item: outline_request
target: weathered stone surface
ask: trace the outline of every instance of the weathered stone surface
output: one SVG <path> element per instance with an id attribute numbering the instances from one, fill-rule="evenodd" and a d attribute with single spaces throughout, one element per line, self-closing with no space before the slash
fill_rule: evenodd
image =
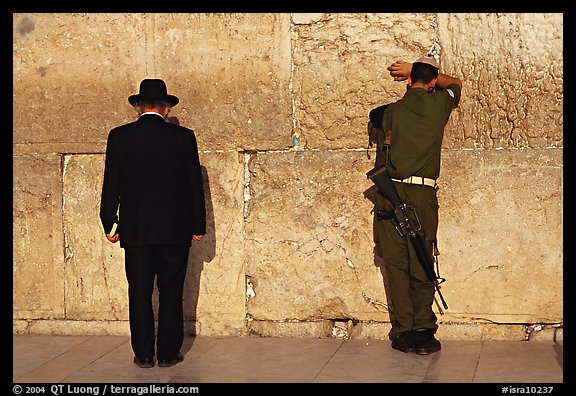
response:
<path id="1" fill-rule="evenodd" d="M 535 325 L 529 328 L 528 340 L 536 342 L 557 342 L 561 344 L 563 343 L 563 328 L 558 325 L 548 326 L 550 325 Z"/>
<path id="2" fill-rule="evenodd" d="M 367 142 L 366 128 L 369 111 L 374 107 L 399 99 L 405 90 L 405 83 L 394 82 L 385 68 L 399 58 L 412 61 L 427 53 L 436 40 L 436 14 L 357 14 L 339 13 L 334 14 L 306 14 L 293 17 L 294 26 L 293 41 L 293 61 L 294 67 L 293 83 L 296 125 L 300 131 L 302 145 L 308 148 L 354 148 L 365 147 Z"/>
<path id="3" fill-rule="evenodd" d="M 563 137 L 563 14 L 531 13 L 508 14 L 496 13 L 438 14 L 438 32 L 442 46 L 441 69 L 462 79 L 464 85 L 461 106 L 454 113 L 448 125 L 445 147 L 488 148 L 562 147 Z"/>
<path id="4" fill-rule="evenodd" d="M 248 313 L 256 320 L 308 320 L 347 318 L 383 320 L 388 317 L 382 275 L 374 264 L 371 216 L 372 203 L 364 196 L 364 191 L 372 186 L 365 174 L 372 166 L 363 151 L 335 151 L 326 150 L 277 153 L 257 153 L 250 162 L 250 187 L 251 195 L 249 215 L 246 220 L 246 236 L 248 264 L 246 270 L 254 286 L 255 296 L 248 300 Z"/>
<path id="5" fill-rule="evenodd" d="M 516 339 L 527 334 L 520 323 L 559 325 L 563 320 L 562 270 L 563 23 L 563 14 L 103 14 L 17 14 L 13 14 L 13 162 L 14 168 L 13 331 L 92 334 L 121 333 L 127 329 L 127 301 L 122 249 L 105 241 L 97 213 L 107 131 L 136 117 L 126 98 L 137 91 L 142 77 L 160 77 L 182 101 L 170 114 L 197 133 L 208 193 L 208 235 L 191 250 L 185 296 L 186 334 L 219 335 L 320 336 L 334 332 L 337 323 L 349 337 L 387 338 L 389 315 L 380 260 L 373 255 L 370 183 L 364 176 L 374 162 L 366 159 L 366 121 L 371 108 L 401 98 L 406 84 L 393 82 L 385 68 L 396 59 L 414 60 L 434 46 L 444 71 L 464 79 L 463 100 L 450 119 L 445 137 L 440 188 L 440 273 L 448 279 L 441 289 L 451 309 L 439 318 L 443 338 Z M 305 151 L 288 151 L 293 126 L 299 129 Z M 550 338 L 533 331 L 530 338 Z"/>
<path id="6" fill-rule="evenodd" d="M 129 336 L 130 332 L 128 320 L 86 320 L 43 320 L 26 321 L 20 320 L 13 322 L 13 332 L 16 334 L 39 334 L 62 335 L 102 335 Z"/>
<path id="7" fill-rule="evenodd" d="M 330 337 L 333 325 L 333 322 L 329 320 L 309 321 L 305 322 L 296 321 L 292 322 L 276 322 L 265 320 L 261 321 L 253 320 L 248 323 L 249 329 L 248 334 L 250 335 L 266 337 L 282 337 L 305 338 L 323 338 Z"/>
<path id="8" fill-rule="evenodd" d="M 558 149 L 525 150 L 445 150 L 443 154 L 443 170 L 439 180 L 440 222 L 438 235 L 440 252 L 441 274 L 449 279 L 442 288 L 452 314 L 473 321 L 484 319 L 500 323 L 510 322 L 555 323 L 563 320 L 563 286 L 562 151 Z"/>
<path id="9" fill-rule="evenodd" d="M 104 155 L 70 155 L 65 157 L 63 176 L 63 193 L 65 198 L 63 207 L 65 247 L 64 278 L 67 319 L 86 321 L 93 320 L 128 320 L 127 287 L 124 265 L 124 250 L 119 248 L 119 244 L 112 244 L 106 240 L 99 216 L 102 181 L 104 166 Z"/>
<path id="10" fill-rule="evenodd" d="M 389 339 L 389 333 L 391 329 L 391 323 L 387 322 L 367 321 L 362 322 L 354 323 L 348 326 L 348 338 L 353 339 Z"/>
<path id="11" fill-rule="evenodd" d="M 193 242 L 189 258 L 184 298 L 185 302 L 185 320 L 195 320 L 195 333 L 226 334 L 240 334 L 245 332 L 244 288 L 242 234 L 244 174 L 243 156 L 232 153 L 201 154 L 201 160 L 206 191 L 207 213 L 207 233 L 201 242 Z M 99 208 L 104 155 L 75 155 L 67 157 L 64 172 L 64 223 L 66 243 L 66 310 L 68 319 L 85 320 L 127 320 L 127 286 L 124 268 L 124 251 L 116 244 L 110 244 L 104 237 L 99 217 Z M 155 292 L 155 306 L 157 306 L 157 296 Z"/>
<path id="12" fill-rule="evenodd" d="M 475 323 L 445 323 L 440 321 L 437 334 L 439 339 L 446 340 L 495 340 L 506 341 L 504 340 L 522 341 L 526 339 L 526 335 L 525 326 L 512 324 Z"/>
<path id="13" fill-rule="evenodd" d="M 154 30 L 149 37 L 152 42 L 153 58 L 148 60 L 153 69 L 148 72 L 151 77 L 164 78 L 169 88 L 182 101 L 173 110 L 172 114 L 178 117 L 183 124 L 195 130 L 198 137 L 200 150 L 210 149 L 259 150 L 286 148 L 291 144 L 292 108 L 290 86 L 291 71 L 290 54 L 290 25 L 289 14 L 225 13 L 221 14 L 155 14 L 148 17 L 154 20 Z"/>
<path id="14" fill-rule="evenodd" d="M 522 341 L 526 339 L 525 325 L 516 325 L 485 323 L 476 323 L 472 322 L 466 323 L 445 322 L 444 316 L 439 316 L 439 326 L 436 336 L 441 340 L 513 340 Z M 390 323 L 368 322 L 361 322 L 348 326 L 348 336 L 352 339 L 389 339 Z"/>
<path id="15" fill-rule="evenodd" d="M 13 308 L 14 318 L 63 318 L 65 310 L 64 300 L 63 265 L 62 202 L 61 165 L 61 155 L 34 155 L 32 156 L 13 156 Z"/>
<path id="16" fill-rule="evenodd" d="M 170 91 L 182 99 L 172 113 L 199 133 L 201 149 L 283 149 L 289 146 L 292 126 L 299 128 L 302 144 L 310 148 L 357 148 L 365 145 L 366 116 L 374 106 L 400 99 L 406 84 L 393 82 L 385 67 L 399 57 L 411 62 L 437 44 L 442 70 L 464 79 L 463 102 L 450 121 L 444 147 L 560 147 L 562 143 L 563 107 L 563 14 L 293 14 L 96 14 L 14 14 L 14 89 L 27 95 L 14 95 L 14 144 L 23 153 L 30 153 L 29 144 L 34 144 L 39 152 L 95 152 L 102 151 L 107 131 L 114 126 L 135 118 L 126 98 L 138 90 L 139 81 L 146 76 L 166 79 Z M 102 117 L 98 103 L 107 103 L 106 117 Z M 294 27 L 291 38 L 290 20 Z M 59 150 L 56 144 L 67 145 Z"/>
<path id="17" fill-rule="evenodd" d="M 214 153 L 201 153 L 200 160 L 204 168 L 203 172 L 206 197 L 207 223 L 207 233 L 202 240 L 193 242 L 189 258 L 184 299 L 185 305 L 185 320 L 195 320 L 195 334 L 216 336 L 223 335 L 246 335 L 245 253 L 243 224 L 244 212 L 244 156 L 234 152 Z"/>
<path id="18" fill-rule="evenodd" d="M 291 153 L 259 154 L 251 161 L 251 203 L 247 226 L 250 249 L 248 270 L 256 296 L 249 300 L 248 313 L 255 318 L 277 320 L 336 318 L 368 319 L 380 321 L 388 319 L 382 274 L 376 270 L 372 249 L 370 203 L 362 194 L 368 185 L 361 181 L 368 167 L 360 152 L 307 151 Z M 449 279 L 441 288 L 449 304 L 448 320 L 512 322 L 533 321 L 557 322 L 562 320 L 562 222 L 559 196 L 561 192 L 561 152 L 555 150 L 485 151 L 445 151 L 444 156 L 445 171 L 441 180 L 439 244 L 441 251 L 441 275 Z M 539 233 L 525 232 L 539 226 Z M 542 282 L 550 286 L 542 290 Z"/>
<path id="19" fill-rule="evenodd" d="M 13 16 L 13 122 L 14 126 L 13 140 L 16 144 L 39 145 L 38 150 L 44 152 L 54 147 L 46 144 L 56 143 L 67 144 L 74 150 L 74 144 L 79 144 L 78 151 L 89 142 L 105 142 L 109 128 L 134 119 L 134 111 L 126 99 L 136 91 L 140 80 L 147 74 L 146 31 L 149 22 L 146 14 L 112 13 L 108 14 L 90 13 L 74 14 L 62 13 L 14 14 Z M 53 151 L 62 153 L 72 151 Z"/>

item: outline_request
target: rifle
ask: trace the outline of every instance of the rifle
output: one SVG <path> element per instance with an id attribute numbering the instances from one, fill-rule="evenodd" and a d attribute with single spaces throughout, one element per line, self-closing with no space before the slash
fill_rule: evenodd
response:
<path id="1" fill-rule="evenodd" d="M 393 221 L 396 229 L 402 237 L 408 236 L 415 250 L 417 257 L 425 272 L 428 278 L 434 285 L 435 289 L 439 296 L 445 309 L 449 309 L 440 291 L 440 285 L 445 279 L 441 278 L 436 275 L 431 257 L 426 251 L 425 244 L 420 231 L 421 225 L 414 206 L 404 203 L 400 198 L 388 172 L 386 166 L 379 166 L 369 171 L 366 175 L 378 188 L 381 194 L 389 200 L 393 204 L 395 208 L 393 212 L 389 212 L 378 210 L 377 216 L 378 220 L 389 219 Z M 443 311 L 436 301 L 441 315 Z"/>

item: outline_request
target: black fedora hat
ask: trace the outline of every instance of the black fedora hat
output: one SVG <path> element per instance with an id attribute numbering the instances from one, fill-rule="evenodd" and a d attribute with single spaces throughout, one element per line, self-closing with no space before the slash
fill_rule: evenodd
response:
<path id="1" fill-rule="evenodd" d="M 134 106 L 138 101 L 143 100 L 161 100 L 169 102 L 172 107 L 179 103 L 179 100 L 176 96 L 168 94 L 166 85 L 164 81 L 160 79 L 143 79 L 140 84 L 140 90 L 138 94 L 133 95 L 129 96 L 128 100 L 130 104 Z"/>

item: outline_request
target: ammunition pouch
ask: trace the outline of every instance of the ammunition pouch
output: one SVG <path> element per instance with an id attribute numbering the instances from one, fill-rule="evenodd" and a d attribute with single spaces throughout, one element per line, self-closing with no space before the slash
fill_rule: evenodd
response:
<path id="1" fill-rule="evenodd" d="M 409 236 L 421 230 L 421 224 L 414 205 L 402 204 L 393 211 L 387 212 L 389 211 L 378 210 L 377 215 L 377 220 L 391 220 L 399 234 L 403 237 Z"/>

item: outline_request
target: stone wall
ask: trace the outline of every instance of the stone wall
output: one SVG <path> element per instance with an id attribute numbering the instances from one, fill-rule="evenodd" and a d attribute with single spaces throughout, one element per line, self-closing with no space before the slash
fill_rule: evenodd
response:
<path id="1" fill-rule="evenodd" d="M 440 336 L 445 339 L 523 339 L 534 336 L 534 330 L 563 327 L 563 14 L 55 14 L 13 14 L 13 236 L 13 332 L 18 333 L 92 334 L 128 334 L 127 288 L 121 247 L 106 242 L 98 215 L 106 139 L 110 128 L 136 119 L 127 97 L 137 92 L 142 78 L 162 78 L 180 102 L 170 114 L 197 133 L 207 197 L 208 233 L 202 241 L 192 243 L 185 293 L 186 333 L 204 335 L 386 338 L 390 326 L 382 262 L 373 254 L 371 199 L 374 188 L 364 174 L 374 166 L 374 152 L 367 158 L 367 113 L 378 105 L 400 99 L 406 84 L 392 81 L 385 68 L 399 57 L 410 62 L 430 51 L 440 60 L 441 70 L 464 80 L 463 97 L 445 129 L 439 194 L 440 208 L 439 243 L 443 294 L 450 308 L 440 317 Z M 292 131 L 299 131 L 301 150 L 292 149 Z"/>

